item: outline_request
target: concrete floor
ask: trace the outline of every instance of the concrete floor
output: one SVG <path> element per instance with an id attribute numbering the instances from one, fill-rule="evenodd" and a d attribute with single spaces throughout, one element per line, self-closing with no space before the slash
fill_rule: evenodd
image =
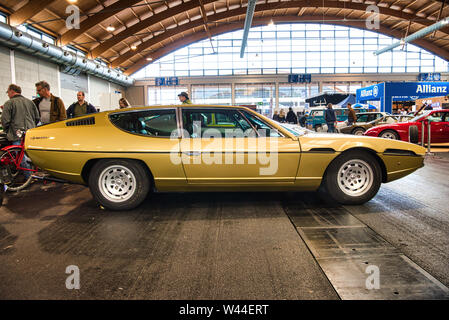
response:
<path id="1" fill-rule="evenodd" d="M 345 298 L 335 283 L 314 253 L 304 236 L 298 229 L 298 212 L 328 212 L 349 215 L 384 240 L 395 250 L 412 261 L 445 286 L 449 287 L 449 229 L 448 182 L 449 156 L 445 152 L 426 159 L 426 166 L 406 178 L 384 185 L 374 199 L 362 206 L 330 206 L 315 193 L 234 193 L 153 194 L 140 208 L 127 212 L 111 212 L 99 209 L 93 200 L 88 189 L 83 186 L 35 183 L 27 190 L 18 194 L 8 194 L 0 211 L 0 299 L 334 299 Z M 80 268 L 80 290 L 66 290 L 66 268 L 71 264 Z"/>

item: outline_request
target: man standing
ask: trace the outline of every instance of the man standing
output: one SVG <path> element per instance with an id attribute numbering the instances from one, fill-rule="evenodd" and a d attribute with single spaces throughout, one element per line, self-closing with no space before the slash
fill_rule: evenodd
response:
<path id="1" fill-rule="evenodd" d="M 36 127 L 36 126 L 40 119 L 38 111 L 34 103 L 21 95 L 21 88 L 16 85 L 12 84 L 8 87 L 7 94 L 10 99 L 5 103 L 1 119 L 4 132 L 7 132 L 7 139 L 16 145 L 20 144 L 20 138 L 17 134 L 18 129 L 23 132 L 29 129 Z"/>
<path id="2" fill-rule="evenodd" d="M 349 126 L 353 125 L 357 118 L 355 110 L 353 109 L 351 104 L 349 103 L 347 104 L 348 112 L 348 124 Z"/>
<path id="3" fill-rule="evenodd" d="M 297 124 L 298 122 L 297 116 L 295 114 L 292 109 L 292 107 L 289 107 L 289 110 L 287 114 L 286 121 L 291 124 Z"/>
<path id="4" fill-rule="evenodd" d="M 46 81 L 41 81 L 35 84 L 37 93 L 39 97 L 33 101 L 38 109 L 39 111 L 42 124 L 51 123 L 57 121 L 65 120 L 67 116 L 64 104 L 62 100 L 58 97 L 52 95 L 50 91 L 50 86 Z"/>
<path id="5" fill-rule="evenodd" d="M 188 94 L 185 92 L 181 92 L 178 96 L 179 100 L 183 103 L 181 104 L 192 104 L 192 103 L 189 99 Z"/>
<path id="6" fill-rule="evenodd" d="M 3 111 L 1 119 L 3 129 L 7 134 L 7 139 L 14 145 L 20 145 L 22 133 L 29 129 L 36 127 L 40 120 L 38 109 L 32 101 L 26 98 L 21 95 L 21 89 L 18 85 L 11 84 L 8 88 L 7 92 L 9 99 L 4 105 Z M 25 155 L 20 165 L 25 168 L 30 168 L 29 164 L 27 163 L 28 159 Z M 28 178 L 30 174 L 29 172 L 24 172 L 24 176 Z"/>
<path id="7" fill-rule="evenodd" d="M 96 110 L 94 106 L 86 101 L 85 100 L 85 94 L 82 90 L 77 93 L 77 102 L 73 103 L 67 110 L 67 118 L 72 118 L 81 116 L 92 113 L 96 113 Z"/>
<path id="8" fill-rule="evenodd" d="M 325 120 L 327 124 L 328 128 L 328 132 L 332 133 L 335 132 L 336 119 L 335 112 L 332 107 L 332 105 L 330 102 L 327 106 L 327 110 L 325 112 Z"/>

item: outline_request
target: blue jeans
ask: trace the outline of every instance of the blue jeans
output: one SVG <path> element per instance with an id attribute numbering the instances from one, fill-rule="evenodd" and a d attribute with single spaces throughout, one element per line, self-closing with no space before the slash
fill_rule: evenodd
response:
<path id="1" fill-rule="evenodd" d="M 334 122 L 327 122 L 328 129 L 327 132 L 331 133 L 335 132 L 335 127 Z"/>
<path id="2" fill-rule="evenodd" d="M 29 163 L 30 159 L 24 153 L 24 156 L 21 162 L 20 166 L 24 168 L 31 169 L 31 167 Z M 31 171 L 23 171 L 24 173 L 25 178 L 27 179 L 30 177 L 31 173 Z M 19 140 L 18 141 L 14 141 L 13 140 L 12 145 L 21 145 L 21 141 Z"/>

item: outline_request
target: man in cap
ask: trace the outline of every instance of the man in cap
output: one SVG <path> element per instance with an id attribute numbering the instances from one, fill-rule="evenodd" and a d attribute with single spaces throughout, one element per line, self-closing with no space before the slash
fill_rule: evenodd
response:
<path id="1" fill-rule="evenodd" d="M 183 103 L 181 104 L 192 104 L 192 103 L 189 99 L 188 94 L 185 92 L 181 92 L 178 96 L 179 100 Z"/>

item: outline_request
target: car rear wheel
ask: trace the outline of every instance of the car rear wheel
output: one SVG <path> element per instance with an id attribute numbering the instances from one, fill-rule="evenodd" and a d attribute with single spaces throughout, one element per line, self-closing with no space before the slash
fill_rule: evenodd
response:
<path id="1" fill-rule="evenodd" d="M 379 136 L 379 137 L 389 139 L 399 140 L 399 136 L 395 131 L 391 130 L 384 130 Z"/>
<path id="2" fill-rule="evenodd" d="M 374 197 L 377 193 L 380 187 L 382 179 L 381 167 L 378 162 L 373 156 L 366 152 L 359 151 L 345 153 L 336 158 L 328 167 L 324 180 L 324 186 L 331 198 L 340 203 L 353 205 L 365 203 Z"/>
<path id="3" fill-rule="evenodd" d="M 361 136 L 362 135 L 364 134 L 365 130 L 366 129 L 360 128 L 355 128 L 352 132 L 352 134 Z"/>
<path id="4" fill-rule="evenodd" d="M 150 188 L 150 178 L 146 168 L 138 162 L 133 160 L 109 159 L 111 160 L 101 160 L 94 165 L 89 176 L 89 186 L 92 194 L 97 202 L 106 208 L 113 210 L 130 210 L 140 205 L 145 200 Z"/>

